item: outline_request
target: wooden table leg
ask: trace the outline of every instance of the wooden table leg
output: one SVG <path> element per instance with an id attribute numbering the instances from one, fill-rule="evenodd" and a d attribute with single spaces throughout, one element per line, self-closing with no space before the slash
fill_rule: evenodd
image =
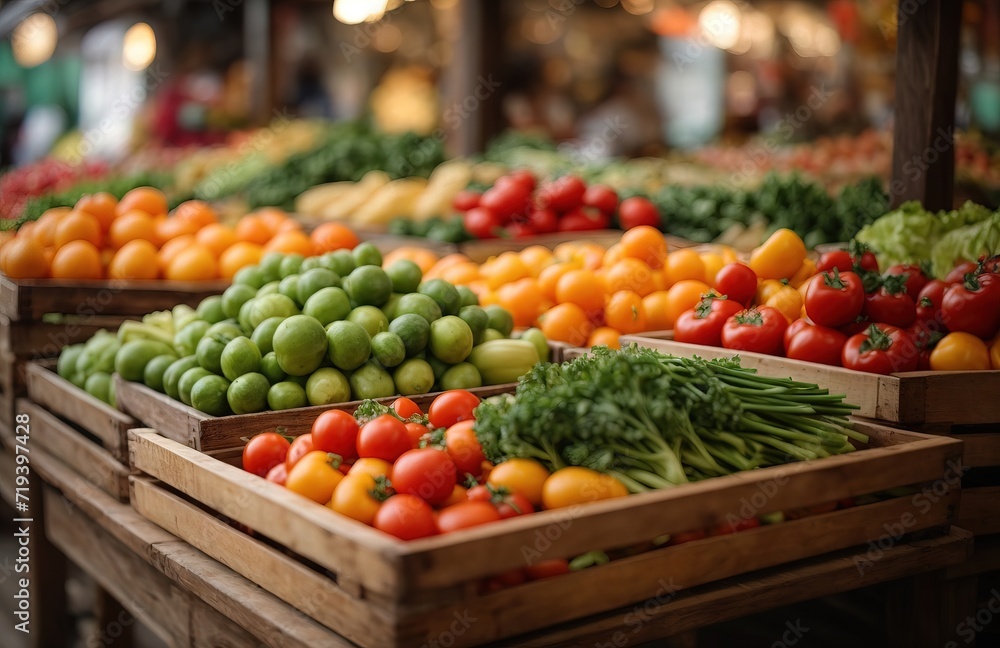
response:
<path id="1" fill-rule="evenodd" d="M 67 646 L 67 629 L 73 626 L 68 614 L 66 587 L 67 569 L 66 557 L 51 543 L 44 531 L 43 486 L 40 478 L 35 474 L 30 485 L 30 508 L 28 515 L 33 521 L 25 524 L 14 522 L 17 528 L 30 527 L 30 553 L 29 562 L 31 609 L 31 640 L 34 647 Z"/>
<path id="2" fill-rule="evenodd" d="M 130 648 L 133 644 L 133 631 L 136 620 L 134 616 L 123 607 L 121 603 L 106 590 L 99 585 L 95 585 L 96 589 L 95 606 L 95 613 L 97 632 L 103 633 L 102 638 L 106 638 L 114 648 Z"/>
<path id="3" fill-rule="evenodd" d="M 938 571 L 892 582 L 889 586 L 889 598 L 887 606 L 887 636 L 889 648 L 953 648 L 975 646 L 975 618 L 977 611 L 977 577 L 973 575 L 952 579 L 945 579 L 943 572 Z"/>

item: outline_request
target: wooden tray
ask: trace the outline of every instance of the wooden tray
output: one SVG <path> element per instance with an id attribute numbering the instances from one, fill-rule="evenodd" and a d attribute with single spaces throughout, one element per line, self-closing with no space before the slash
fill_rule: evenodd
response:
<path id="1" fill-rule="evenodd" d="M 871 436 L 875 447 L 823 460 L 762 469 L 672 489 L 526 516 L 439 537 L 404 543 L 228 464 L 145 429 L 130 431 L 130 457 L 134 468 L 181 492 L 195 503 L 133 475 L 131 503 L 138 512 L 349 639 L 367 647 L 417 645 L 444 634 L 458 617 L 478 620 L 449 635 L 457 647 L 497 640 L 649 599 L 662 589 L 665 574 L 677 590 L 874 541 L 897 543 L 904 533 L 948 527 L 960 493 L 949 476 L 961 454 L 961 442 L 860 422 L 857 428 Z M 719 525 L 751 500 L 757 516 L 932 481 L 942 495 L 932 498 L 909 493 L 875 503 L 637 554 L 590 569 L 482 595 L 477 587 L 480 579 L 544 559 L 644 544 L 656 536 Z M 243 524 L 293 554 L 289 555 L 220 521 L 216 515 Z M 855 561 L 863 567 L 867 549 L 860 547 Z M 886 530 L 902 527 L 897 538 Z"/>
<path id="2" fill-rule="evenodd" d="M 209 415 L 141 384 L 126 381 L 116 374 L 115 385 L 118 405 L 121 410 L 143 424 L 154 428 L 162 435 L 192 448 L 206 452 L 242 445 L 242 438 L 279 426 L 285 427 L 287 434 L 296 436 L 308 432 L 317 416 L 327 410 L 336 409 L 353 411 L 362 401 L 353 401 L 331 405 L 313 406 L 284 410 L 218 417 Z M 481 398 L 513 391 L 515 384 L 510 384 L 469 389 Z M 422 407 L 426 407 L 440 392 L 409 397 Z M 384 403 L 390 403 L 400 396 L 376 399 Z"/>
<path id="3" fill-rule="evenodd" d="M 1000 371 L 933 372 L 929 371 L 900 373 L 886 376 L 757 353 L 675 342 L 669 338 L 671 331 L 621 337 L 622 347 L 634 342 L 640 345 L 678 356 L 697 356 L 708 359 L 739 357 L 743 367 L 757 370 L 762 376 L 787 377 L 828 388 L 832 394 L 846 394 L 846 401 L 860 406 L 857 415 L 898 424 L 976 424 L 1000 422 Z"/>

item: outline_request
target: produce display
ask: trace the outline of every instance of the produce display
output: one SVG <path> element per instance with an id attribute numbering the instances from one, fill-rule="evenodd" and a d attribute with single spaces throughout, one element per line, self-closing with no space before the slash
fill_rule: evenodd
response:
<path id="1" fill-rule="evenodd" d="M 221 224 L 214 208 L 202 201 L 187 201 L 168 214 L 166 195 L 153 187 L 139 187 L 128 192 L 119 200 L 107 192 L 83 195 L 71 208 L 53 208 L 0 240 L 0 271 L 14 279 L 43 278 L 90 280 L 167 280 L 196 281 L 232 278 L 240 268 L 259 262 L 264 253 L 273 251 L 302 254 L 308 256 L 343 247 L 353 247 L 359 241 L 352 231 L 339 224 L 327 223 L 306 235 L 298 223 L 280 210 L 268 209 L 242 216 L 234 226 Z"/>
<path id="2" fill-rule="evenodd" d="M 90 162 L 80 165 L 71 165 L 65 162 L 47 158 L 38 162 L 5 172 L 0 180 L 0 222 L 17 220 L 31 199 L 44 194 L 60 193 L 82 180 L 99 178 L 107 173 L 107 165 L 97 162 Z"/>
<path id="3" fill-rule="evenodd" d="M 813 385 L 760 377 L 739 367 L 738 363 L 675 358 L 644 349 L 611 350 L 603 347 L 563 365 L 539 363 L 520 382 L 515 392 L 483 400 L 464 390 L 447 391 L 433 400 L 425 414 L 411 399 L 401 398 L 389 406 L 366 400 L 353 414 L 338 410 L 324 412 L 314 422 L 310 432 L 291 441 L 272 430 L 252 437 L 243 450 L 243 468 L 349 517 L 406 540 L 447 533 L 545 509 L 557 509 L 766 466 L 848 453 L 868 438 L 852 429 L 847 417 L 853 406 Z M 755 517 L 713 531 L 725 533 L 760 525 Z"/>

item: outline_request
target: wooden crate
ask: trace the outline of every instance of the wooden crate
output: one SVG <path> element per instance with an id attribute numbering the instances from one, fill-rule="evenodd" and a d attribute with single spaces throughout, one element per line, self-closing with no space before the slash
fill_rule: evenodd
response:
<path id="1" fill-rule="evenodd" d="M 285 427 L 287 435 L 298 435 L 308 432 L 317 416 L 326 410 L 337 409 L 353 411 L 362 401 L 354 401 L 332 405 L 312 406 L 285 410 L 216 417 L 204 413 L 181 402 L 138 383 L 128 382 L 115 375 L 116 394 L 119 408 L 143 424 L 155 429 L 162 435 L 185 445 L 205 452 L 233 447 L 242 444 L 242 438 L 279 426 Z M 481 398 L 513 391 L 514 384 L 469 389 Z M 410 397 L 421 407 L 426 407 L 440 392 Z M 400 396 L 377 399 L 384 403 L 390 403 Z"/>
<path id="2" fill-rule="evenodd" d="M 946 529 L 954 514 L 960 492 L 949 476 L 961 454 L 961 442 L 859 422 L 857 428 L 871 436 L 873 447 L 823 460 L 762 469 L 670 489 L 522 517 L 442 536 L 404 543 L 228 464 L 148 430 L 130 431 L 130 458 L 135 469 L 179 492 L 133 475 L 131 503 L 138 512 L 350 640 L 367 647 L 417 645 L 447 634 L 456 646 L 476 645 L 604 612 L 662 595 L 665 579 L 678 590 L 870 542 L 898 543 L 905 533 Z M 878 502 L 623 557 L 601 566 L 489 593 L 479 590 L 481 579 L 540 560 L 646 544 L 652 537 L 722 524 L 750 501 L 759 515 L 930 482 L 938 490 L 889 496 Z M 475 618 L 459 632 L 448 631 L 455 619 Z M 225 523 L 230 520 L 254 529 L 253 538 Z M 866 546 L 857 549 L 859 570 L 870 557 Z"/>

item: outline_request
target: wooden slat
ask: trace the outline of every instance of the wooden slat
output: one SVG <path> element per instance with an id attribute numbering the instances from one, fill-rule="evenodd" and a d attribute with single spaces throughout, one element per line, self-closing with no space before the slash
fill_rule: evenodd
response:
<path id="1" fill-rule="evenodd" d="M 209 418 L 206 414 L 169 397 L 139 384 L 123 380 L 120 375 L 114 374 L 116 400 L 118 407 L 141 424 L 153 427 L 166 437 L 193 448 L 202 449 L 200 443 L 200 424 Z M 244 434 L 251 432 L 247 430 Z"/>
<path id="2" fill-rule="evenodd" d="M 86 437 L 66 423 L 36 404 L 25 400 L 19 400 L 19 410 L 29 415 L 31 420 L 31 433 L 32 447 L 40 447 L 61 460 L 76 471 L 86 480 L 120 501 L 127 501 L 129 493 L 128 484 L 129 468 L 118 461 L 106 450 Z"/>
<path id="3" fill-rule="evenodd" d="M 125 464 L 128 459 L 127 430 L 138 426 L 133 418 L 103 402 L 64 379 L 47 366 L 32 363 L 27 366 L 26 372 L 28 394 L 32 401 L 99 438 L 111 454 Z"/>
<path id="4" fill-rule="evenodd" d="M 956 525 L 973 533 L 977 536 L 1000 533 L 1000 486 L 980 487 L 964 489 L 962 497 Z"/>
<path id="5" fill-rule="evenodd" d="M 967 466 L 972 468 L 979 467 L 1000 466 L 1000 432 L 993 433 L 978 433 L 960 434 L 955 437 L 961 439 L 964 443 L 963 463 Z"/>
<path id="6" fill-rule="evenodd" d="M 15 503 L 15 498 L 16 458 L 13 449 L 5 442 L 4 447 L 0 448 L 0 497 L 9 507 L 13 508 Z"/>
<path id="7" fill-rule="evenodd" d="M 21 359 L 33 360 L 56 357 L 66 345 L 84 342 L 101 330 L 116 331 L 126 317 L 98 317 L 68 318 L 60 323 L 28 320 L 11 322 L 0 330 L 0 335 L 6 336 L 6 344 L 11 352 Z"/>

